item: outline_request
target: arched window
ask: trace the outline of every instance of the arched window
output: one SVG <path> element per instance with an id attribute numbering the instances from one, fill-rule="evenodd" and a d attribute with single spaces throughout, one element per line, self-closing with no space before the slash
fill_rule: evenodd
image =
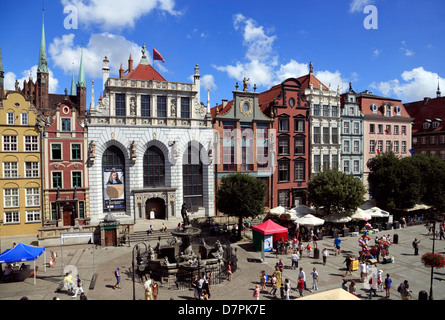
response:
<path id="1" fill-rule="evenodd" d="M 193 145 L 189 145 L 184 155 L 183 160 L 183 193 L 184 201 L 189 208 L 192 206 L 203 206 L 203 165 L 201 161 L 200 155 L 200 151 L 197 147 Z"/>
<path id="2" fill-rule="evenodd" d="M 164 156 L 161 150 L 155 146 L 150 146 L 146 151 L 144 155 L 143 162 L 143 171 L 144 187 L 156 187 L 165 186 L 165 163 Z"/>
<path id="3" fill-rule="evenodd" d="M 124 177 L 125 169 L 125 159 L 121 150 L 115 146 L 110 146 L 104 153 L 102 159 L 103 178 L 104 186 L 104 209 L 109 210 L 125 210 L 125 181 Z"/>

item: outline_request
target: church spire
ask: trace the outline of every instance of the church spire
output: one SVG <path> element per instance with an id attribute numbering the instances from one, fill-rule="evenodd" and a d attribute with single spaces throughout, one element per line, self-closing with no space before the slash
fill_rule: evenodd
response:
<path id="1" fill-rule="evenodd" d="M 41 39 L 39 57 L 37 73 L 49 73 L 48 68 L 46 50 L 45 32 L 44 25 L 44 12 L 43 10 L 42 17 L 42 28 Z"/>
<path id="2" fill-rule="evenodd" d="M 79 87 L 86 88 L 86 84 L 84 71 L 83 58 L 83 48 L 82 48 L 80 64 L 79 75 L 77 85 Z"/>
<path id="3" fill-rule="evenodd" d="M 71 87 L 70 94 L 70 95 L 75 96 L 76 94 L 76 86 L 75 82 L 74 73 L 72 73 Z"/>
<path id="4" fill-rule="evenodd" d="M 439 77 L 438 80 L 438 85 L 436 93 L 437 97 L 437 98 L 441 97 L 441 93 L 439 83 L 440 85 L 439 81 Z"/>

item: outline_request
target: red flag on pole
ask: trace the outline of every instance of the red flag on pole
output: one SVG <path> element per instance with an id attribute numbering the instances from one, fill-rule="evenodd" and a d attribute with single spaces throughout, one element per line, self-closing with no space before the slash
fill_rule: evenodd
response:
<path id="1" fill-rule="evenodd" d="M 161 54 L 154 48 L 153 49 L 153 60 L 161 60 L 162 62 L 166 62 L 165 61 Z"/>
<path id="2" fill-rule="evenodd" d="M 377 150 L 378 155 L 382 154 L 381 153 L 379 149 L 377 149 Z"/>

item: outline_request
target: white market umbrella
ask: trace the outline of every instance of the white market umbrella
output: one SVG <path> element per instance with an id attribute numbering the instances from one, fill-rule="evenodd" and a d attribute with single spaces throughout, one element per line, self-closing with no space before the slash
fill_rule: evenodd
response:
<path id="1" fill-rule="evenodd" d="M 301 225 L 310 226 L 315 226 L 322 225 L 324 224 L 324 220 L 314 216 L 315 215 L 309 214 L 307 214 L 300 218 L 296 218 L 295 222 Z"/>
<path id="2" fill-rule="evenodd" d="M 351 219 L 354 220 L 362 220 L 367 221 L 372 219 L 372 217 L 370 213 L 360 208 L 357 208 L 356 212 L 351 216 Z"/>
<path id="3" fill-rule="evenodd" d="M 389 216 L 389 212 L 383 210 L 377 207 L 373 207 L 365 211 L 368 212 L 371 216 L 371 217 L 375 218 L 376 217 L 382 217 L 384 218 Z"/>
<path id="4" fill-rule="evenodd" d="M 293 210 L 298 214 L 300 215 L 313 214 L 315 213 L 315 210 L 305 205 L 300 205 L 300 206 L 292 208 L 291 210 Z"/>
<path id="5" fill-rule="evenodd" d="M 294 209 L 291 209 L 286 211 L 287 212 L 285 213 L 290 215 L 290 220 L 296 221 L 295 220 L 302 217 L 304 215 L 299 213 Z"/>
<path id="6" fill-rule="evenodd" d="M 352 218 L 343 214 L 337 213 L 332 213 L 334 214 L 330 214 L 324 217 L 325 221 L 331 222 L 334 223 L 346 223 L 352 220 Z"/>
<path id="7" fill-rule="evenodd" d="M 286 213 L 286 209 L 285 208 L 281 206 L 277 206 L 277 207 L 270 209 L 270 211 L 268 211 L 272 214 L 276 214 L 277 215 Z"/>

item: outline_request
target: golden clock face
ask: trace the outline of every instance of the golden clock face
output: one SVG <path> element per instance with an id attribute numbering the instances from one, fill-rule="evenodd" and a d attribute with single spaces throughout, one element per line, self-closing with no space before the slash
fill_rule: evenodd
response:
<path id="1" fill-rule="evenodd" d="M 249 116 L 252 113 L 253 109 L 252 102 L 249 100 L 245 99 L 240 102 L 240 109 L 241 113 L 245 116 Z"/>

